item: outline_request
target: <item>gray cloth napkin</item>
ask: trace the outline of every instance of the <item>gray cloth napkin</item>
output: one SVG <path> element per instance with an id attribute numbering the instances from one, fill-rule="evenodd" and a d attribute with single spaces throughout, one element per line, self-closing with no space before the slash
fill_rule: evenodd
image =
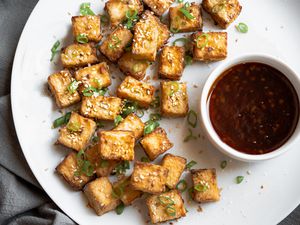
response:
<path id="1" fill-rule="evenodd" d="M 24 158 L 17 139 L 12 119 L 9 91 L 11 71 L 11 67 L 16 46 L 23 27 L 30 13 L 38 0 L 0 0 L 0 75 L 1 79 L 0 86 L 0 162 L 0 224 L 19 225 L 27 224 L 32 225 L 44 225 L 53 224 L 57 225 L 70 224 L 76 224 L 68 217 L 56 206 L 42 189 L 32 174 Z M 281 223 L 280 225 L 300 225 L 300 206 Z"/>

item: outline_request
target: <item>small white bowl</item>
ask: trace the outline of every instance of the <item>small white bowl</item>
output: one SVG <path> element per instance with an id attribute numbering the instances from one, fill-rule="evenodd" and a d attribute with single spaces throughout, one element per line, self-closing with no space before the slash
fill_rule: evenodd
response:
<path id="1" fill-rule="evenodd" d="M 258 155 L 253 155 L 240 152 L 231 147 L 225 143 L 221 140 L 216 132 L 213 127 L 210 119 L 208 102 L 209 98 L 210 91 L 217 78 L 225 71 L 235 65 L 243 63 L 252 62 L 256 62 L 266 64 L 271 66 L 282 72 L 290 81 L 293 85 L 297 93 L 299 100 L 300 98 L 300 80 L 296 73 L 286 64 L 279 60 L 273 57 L 267 55 L 257 54 L 249 54 L 247 55 L 243 55 L 236 58 L 230 59 L 223 63 L 218 66 L 209 76 L 202 90 L 201 98 L 200 103 L 200 108 L 202 124 L 207 135 L 210 140 L 220 151 L 233 158 L 239 160 L 249 162 L 253 162 L 265 160 L 273 158 L 278 156 L 284 153 L 294 144 L 295 140 L 299 138 L 300 130 L 300 121 L 298 121 L 297 127 L 292 135 L 287 142 L 277 149 L 269 153 Z"/>

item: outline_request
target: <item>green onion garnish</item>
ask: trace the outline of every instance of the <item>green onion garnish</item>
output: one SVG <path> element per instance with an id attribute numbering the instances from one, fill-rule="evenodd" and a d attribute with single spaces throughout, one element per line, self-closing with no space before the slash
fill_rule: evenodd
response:
<path id="1" fill-rule="evenodd" d="M 188 188 L 189 197 L 192 198 L 192 196 L 194 192 L 194 187 L 189 187 L 191 188 Z"/>
<path id="2" fill-rule="evenodd" d="M 66 113 L 64 116 L 58 118 L 55 120 L 54 120 L 53 124 L 53 128 L 55 128 L 59 127 L 68 123 L 71 116 L 71 112 Z"/>
<path id="3" fill-rule="evenodd" d="M 182 0 L 177 0 L 178 3 L 182 3 L 184 1 Z"/>
<path id="4" fill-rule="evenodd" d="M 136 10 L 129 10 L 127 11 L 126 12 L 126 17 L 127 19 L 124 24 L 127 28 L 128 29 L 132 29 L 133 27 L 134 21 L 138 20 L 138 11 Z"/>
<path id="5" fill-rule="evenodd" d="M 119 125 L 119 123 L 123 120 L 122 116 L 118 115 L 117 115 L 114 120 L 114 125 L 115 127 Z"/>
<path id="6" fill-rule="evenodd" d="M 70 94 L 72 94 L 77 90 L 79 83 L 75 80 L 73 80 L 68 86 L 67 88 Z"/>
<path id="7" fill-rule="evenodd" d="M 85 155 L 84 150 L 80 150 L 77 154 L 77 166 L 78 168 L 74 174 L 75 176 L 79 176 L 83 174 L 87 176 L 92 176 L 94 173 L 94 167 L 89 161 L 85 159 Z"/>
<path id="8" fill-rule="evenodd" d="M 69 122 L 66 127 L 69 131 L 73 132 L 77 132 L 80 131 L 81 127 L 81 124 L 78 122 Z"/>
<path id="9" fill-rule="evenodd" d="M 190 141 L 188 140 L 193 140 L 197 139 L 197 137 L 193 135 L 193 133 L 191 129 L 189 128 L 188 127 L 189 134 L 185 137 L 183 141 L 186 142 Z"/>
<path id="10" fill-rule="evenodd" d="M 148 134 L 152 132 L 160 125 L 157 121 L 150 120 L 146 122 L 146 125 L 144 129 L 144 135 Z"/>
<path id="11" fill-rule="evenodd" d="M 188 117 L 187 118 L 188 124 L 194 128 L 196 127 L 197 123 L 197 114 L 194 110 L 190 110 L 188 113 Z"/>
<path id="12" fill-rule="evenodd" d="M 112 196 L 117 199 L 122 197 L 124 193 L 124 189 L 122 185 L 115 187 L 112 191 Z"/>
<path id="13" fill-rule="evenodd" d="M 193 60 L 192 56 L 188 55 L 185 55 L 184 61 L 185 63 L 185 65 L 191 65 L 193 61 Z"/>
<path id="14" fill-rule="evenodd" d="M 174 216 L 176 215 L 176 209 L 175 208 L 171 206 L 167 206 L 166 209 L 166 211 L 168 215 L 173 217 Z"/>
<path id="15" fill-rule="evenodd" d="M 151 102 L 150 106 L 153 108 L 158 108 L 160 105 L 160 97 L 158 96 L 156 96 L 154 100 Z"/>
<path id="16" fill-rule="evenodd" d="M 171 206 L 175 204 L 175 203 L 170 197 L 161 195 L 157 197 L 159 198 L 158 199 L 161 204 L 167 206 Z"/>
<path id="17" fill-rule="evenodd" d="M 94 173 L 94 168 L 92 164 L 87 160 L 84 160 L 83 163 L 82 169 L 82 173 L 83 173 L 88 176 L 92 176 Z"/>
<path id="18" fill-rule="evenodd" d="M 121 42 L 121 41 L 118 36 L 113 35 L 112 37 L 113 43 L 109 43 L 108 46 L 110 49 L 114 50 L 119 47 L 118 46 Z"/>
<path id="19" fill-rule="evenodd" d="M 173 46 L 176 46 L 176 42 L 183 42 L 185 46 L 189 41 L 187 38 L 179 38 L 177 39 L 173 42 Z"/>
<path id="20" fill-rule="evenodd" d="M 169 96 L 171 96 L 175 93 L 179 91 L 179 83 L 175 81 L 172 81 L 171 84 L 170 89 Z"/>
<path id="21" fill-rule="evenodd" d="M 89 88 L 84 89 L 82 92 L 83 95 L 87 97 L 94 96 L 92 95 L 97 94 L 103 96 L 104 96 L 108 89 L 106 88 L 102 88 L 102 89 L 91 87 L 87 87 Z"/>
<path id="22" fill-rule="evenodd" d="M 141 158 L 141 161 L 144 162 L 150 162 L 149 158 L 144 156 L 144 157 Z"/>
<path id="23" fill-rule="evenodd" d="M 96 124 L 98 128 L 103 128 L 104 126 L 104 125 L 99 119 L 98 121 L 97 119 Z"/>
<path id="24" fill-rule="evenodd" d="M 94 136 L 92 139 L 93 144 L 94 143 L 97 143 L 99 141 L 99 137 L 98 136 Z"/>
<path id="25" fill-rule="evenodd" d="M 239 184 L 243 181 L 244 177 L 245 176 L 237 176 L 236 179 L 236 183 Z"/>
<path id="26" fill-rule="evenodd" d="M 186 165 L 186 169 L 191 169 L 195 164 L 196 166 L 197 162 L 193 160 L 191 161 Z"/>
<path id="27" fill-rule="evenodd" d="M 156 121 L 161 120 L 161 114 L 156 113 L 154 114 L 153 112 L 151 115 L 150 113 L 149 119 L 153 121 Z"/>
<path id="28" fill-rule="evenodd" d="M 80 15 L 86 16 L 87 15 L 95 15 L 95 14 L 90 8 L 90 3 L 82 3 L 80 6 Z"/>
<path id="29" fill-rule="evenodd" d="M 100 162 L 100 168 L 107 168 L 109 166 L 109 162 L 107 160 L 103 160 L 103 158 Z"/>
<path id="30" fill-rule="evenodd" d="M 115 171 L 117 175 L 120 175 L 125 173 L 127 169 L 130 169 L 130 166 L 129 161 L 124 161 L 122 162 L 116 166 Z"/>
<path id="31" fill-rule="evenodd" d="M 60 45 L 60 41 L 58 39 L 54 44 L 51 49 L 51 54 L 52 52 L 50 61 L 53 61 L 54 57 L 57 52 L 60 52 L 57 50 Z"/>
<path id="32" fill-rule="evenodd" d="M 236 29 L 241 33 L 247 33 L 248 31 L 248 26 L 244 23 L 238 23 L 240 24 L 236 25 Z"/>
<path id="33" fill-rule="evenodd" d="M 225 169 L 227 165 L 227 161 L 225 160 L 221 162 L 220 167 L 223 169 Z"/>
<path id="34" fill-rule="evenodd" d="M 78 36 L 77 34 L 76 40 L 77 42 L 83 44 L 88 43 L 89 39 L 88 41 L 88 38 L 86 34 L 79 34 Z"/>
<path id="35" fill-rule="evenodd" d="M 194 189 L 199 192 L 206 192 L 204 191 L 208 190 L 209 186 L 208 188 L 208 185 L 202 184 L 198 184 L 194 186 Z"/>
<path id="36" fill-rule="evenodd" d="M 125 100 L 123 106 L 121 114 L 122 117 L 126 117 L 128 115 L 132 113 L 135 113 L 136 112 L 138 108 L 138 104 L 136 102 L 132 102 L 127 100 Z"/>
<path id="37" fill-rule="evenodd" d="M 179 9 L 180 13 L 181 11 L 185 17 L 191 20 L 191 19 L 195 19 L 195 18 L 189 11 L 190 3 L 186 2 L 183 7 Z"/>
<path id="38" fill-rule="evenodd" d="M 180 191 L 182 194 L 187 188 L 187 182 L 184 180 L 180 180 L 176 186 L 176 189 Z"/>
<path id="39" fill-rule="evenodd" d="M 117 215 L 118 215 L 122 214 L 125 208 L 125 206 L 123 202 L 122 202 L 116 207 L 116 211 Z"/>
<path id="40" fill-rule="evenodd" d="M 209 38 L 209 35 L 205 33 L 201 34 L 201 35 L 197 37 L 196 42 L 196 47 L 198 48 L 202 48 L 206 46 L 207 46 Z M 203 38 L 205 38 L 204 43 L 201 44 L 201 42 Z"/>

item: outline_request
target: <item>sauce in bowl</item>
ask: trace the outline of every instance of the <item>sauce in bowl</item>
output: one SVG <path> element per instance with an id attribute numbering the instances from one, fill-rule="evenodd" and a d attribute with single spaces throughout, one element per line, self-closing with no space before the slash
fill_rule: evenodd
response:
<path id="1" fill-rule="evenodd" d="M 224 72 L 214 84 L 210 92 L 209 103 L 209 113 L 211 122 L 216 132 L 222 141 L 238 151 L 249 154 L 264 154 L 276 150 L 286 142 L 293 133 L 297 125 L 299 116 L 299 101 L 298 96 L 293 86 L 283 73 L 268 65 L 260 63 L 243 63 L 232 67 Z"/>

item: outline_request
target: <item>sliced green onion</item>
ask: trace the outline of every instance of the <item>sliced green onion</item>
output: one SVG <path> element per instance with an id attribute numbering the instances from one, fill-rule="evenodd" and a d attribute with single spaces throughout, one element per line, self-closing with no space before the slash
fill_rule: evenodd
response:
<path id="1" fill-rule="evenodd" d="M 194 190 L 198 191 L 199 192 L 203 192 L 207 191 L 209 187 L 207 185 L 203 184 L 198 184 L 194 186 Z"/>
<path id="2" fill-rule="evenodd" d="M 88 38 L 86 34 L 79 34 L 78 36 L 77 34 L 76 41 L 79 43 L 84 44 L 88 43 L 89 39 L 88 41 Z"/>
<path id="3" fill-rule="evenodd" d="M 96 123 L 97 127 L 99 128 L 103 128 L 104 126 L 104 125 L 101 121 L 97 120 Z"/>
<path id="4" fill-rule="evenodd" d="M 184 180 L 180 180 L 176 186 L 176 189 L 180 191 L 182 194 L 187 188 L 187 182 Z"/>
<path id="5" fill-rule="evenodd" d="M 207 46 L 209 38 L 209 35 L 205 33 L 201 34 L 201 35 L 197 37 L 196 42 L 196 47 L 198 48 L 202 48 L 206 46 Z M 205 38 L 204 43 L 200 44 L 201 43 L 201 39 L 204 38 Z"/>
<path id="6" fill-rule="evenodd" d="M 149 120 L 151 121 L 147 121 L 146 124 L 145 128 L 144 129 L 144 135 L 148 134 L 152 132 L 158 127 L 159 127 L 160 124 L 156 121 Z"/>
<path id="7" fill-rule="evenodd" d="M 142 118 L 144 115 L 144 111 L 141 109 L 137 109 L 136 111 L 136 115 L 140 118 Z"/>
<path id="8" fill-rule="evenodd" d="M 149 158 L 147 157 L 142 157 L 141 160 L 143 162 L 150 162 Z"/>
<path id="9" fill-rule="evenodd" d="M 157 121 L 161 120 L 161 114 L 155 113 L 156 114 L 152 114 L 154 113 L 150 114 L 149 119 L 153 121 Z"/>
<path id="10" fill-rule="evenodd" d="M 101 15 L 100 20 L 102 21 L 100 22 L 104 24 L 104 25 L 108 24 L 109 20 L 108 16 L 106 15 Z"/>
<path id="11" fill-rule="evenodd" d="M 248 26 L 244 23 L 239 23 L 236 27 L 237 30 L 241 33 L 247 33 L 248 31 Z"/>
<path id="12" fill-rule="evenodd" d="M 179 32 L 179 28 L 170 27 L 170 31 L 173 33 L 178 33 Z"/>
<path id="13" fill-rule="evenodd" d="M 92 139 L 93 144 L 94 143 L 97 143 L 99 141 L 99 137 L 98 136 L 94 136 Z"/>
<path id="14" fill-rule="evenodd" d="M 188 2 L 187 1 L 184 5 L 184 9 L 185 7 L 186 9 L 190 7 L 192 5 Z"/>
<path id="15" fill-rule="evenodd" d="M 54 44 L 51 49 L 51 54 L 52 52 L 50 61 L 53 61 L 54 57 L 57 52 L 60 52 L 57 50 L 60 45 L 60 41 L 58 39 Z"/>
<path id="16" fill-rule="evenodd" d="M 125 173 L 127 169 L 130 169 L 130 166 L 129 161 L 124 161 L 122 162 L 116 166 L 115 170 L 118 176 L 119 175 L 120 175 Z"/>
<path id="17" fill-rule="evenodd" d="M 77 156 L 77 160 L 83 160 L 84 158 L 84 154 L 85 154 L 83 149 L 81 149 L 77 154 L 76 158 Z"/>
<path id="18" fill-rule="evenodd" d="M 219 3 L 213 6 L 212 10 L 210 11 L 215 14 L 219 12 L 224 9 L 225 5 L 225 0 L 223 3 Z"/>
<path id="19" fill-rule="evenodd" d="M 90 3 L 82 3 L 80 6 L 80 14 L 84 16 L 89 15 L 95 15 L 95 14 L 90 8 Z"/>
<path id="20" fill-rule="evenodd" d="M 189 134 L 185 137 L 183 141 L 186 142 L 190 141 L 188 140 L 193 140 L 197 139 L 197 137 L 193 135 L 193 133 L 191 129 L 189 128 L 188 127 Z"/>
<path id="21" fill-rule="evenodd" d="M 70 94 L 72 94 L 77 90 L 79 83 L 75 80 L 73 80 L 68 86 L 67 88 Z"/>
<path id="22" fill-rule="evenodd" d="M 55 120 L 54 120 L 53 124 L 53 128 L 55 128 L 59 127 L 68 123 L 71 116 L 71 112 L 66 113 L 64 116 L 58 118 Z"/>
<path id="23" fill-rule="evenodd" d="M 166 209 L 167 214 L 170 216 L 174 217 L 176 214 L 176 209 L 175 208 L 171 206 L 167 206 Z"/>
<path id="24" fill-rule="evenodd" d="M 122 197 L 124 193 L 124 189 L 121 185 L 116 187 L 112 190 L 112 196 L 117 199 L 118 199 Z"/>
<path id="25" fill-rule="evenodd" d="M 175 204 L 175 203 L 170 197 L 161 195 L 157 197 L 159 198 L 158 199 L 161 204 L 165 206 L 171 206 Z"/>
<path id="26" fill-rule="evenodd" d="M 225 169 L 227 165 L 227 161 L 225 160 L 221 162 L 220 167 L 223 169 Z"/>
<path id="27" fill-rule="evenodd" d="M 122 202 L 116 207 L 116 211 L 117 215 L 121 215 L 123 212 L 125 208 L 125 206 L 123 202 Z"/>
<path id="28" fill-rule="evenodd" d="M 193 160 L 191 161 L 186 165 L 186 169 L 191 169 L 195 164 L 196 166 L 197 162 Z"/>
<path id="29" fill-rule="evenodd" d="M 244 180 L 244 176 L 237 176 L 236 179 L 236 183 L 239 184 Z"/>
<path id="30" fill-rule="evenodd" d="M 78 168 L 76 172 L 73 174 L 76 176 L 80 176 L 81 174 L 85 174 L 87 176 L 92 176 L 94 173 L 94 168 L 92 164 L 87 160 L 85 160 L 85 155 L 84 150 L 80 150 L 77 154 L 76 159 L 77 157 L 77 164 Z"/>
<path id="31" fill-rule="evenodd" d="M 94 168 L 92 164 L 87 160 L 84 160 L 83 163 L 82 169 L 82 173 L 83 173 L 88 176 L 92 176 L 94 173 Z"/>
<path id="32" fill-rule="evenodd" d="M 138 20 L 138 11 L 136 10 L 129 10 L 127 11 L 126 12 L 126 17 L 127 19 L 124 24 L 127 28 L 128 29 L 132 29 L 133 27 L 134 21 Z"/>
<path id="33" fill-rule="evenodd" d="M 179 83 L 175 81 L 172 81 L 171 84 L 170 89 L 169 96 L 171 96 L 175 93 L 179 91 Z"/>
<path id="34" fill-rule="evenodd" d="M 192 198 L 192 196 L 194 192 L 194 187 L 189 187 L 191 188 L 188 188 L 189 197 Z"/>
<path id="35" fill-rule="evenodd" d="M 78 122 L 69 122 L 67 125 L 67 129 L 72 132 L 76 132 L 80 131 L 81 127 L 81 124 Z"/>
<path id="36" fill-rule="evenodd" d="M 189 41 L 187 38 L 179 38 L 177 39 L 173 42 L 173 46 L 176 46 L 176 42 L 183 42 L 185 46 Z"/>
<path id="37" fill-rule="evenodd" d="M 114 120 L 114 123 L 115 127 L 119 125 L 119 123 L 123 120 L 122 116 L 118 115 L 117 115 Z"/>
<path id="38" fill-rule="evenodd" d="M 188 10 L 188 9 L 190 6 L 189 4 L 189 7 L 187 3 L 185 3 L 184 7 L 183 7 L 178 10 L 182 13 L 183 13 L 184 16 L 190 20 L 192 19 L 196 19 L 195 18 Z"/>
<path id="39" fill-rule="evenodd" d="M 193 61 L 193 60 L 192 56 L 188 55 L 185 55 L 184 61 L 185 63 L 185 65 L 191 65 Z"/>
<path id="40" fill-rule="evenodd" d="M 177 0 L 178 3 L 182 3 L 184 1 L 182 0 Z"/>
<path id="41" fill-rule="evenodd" d="M 121 117 L 126 117 L 128 115 L 132 113 L 135 113 L 137 110 L 138 106 L 137 102 L 133 102 L 126 100 L 125 99 L 121 114 L 123 116 Z"/>
<path id="42" fill-rule="evenodd" d="M 190 110 L 188 113 L 188 117 L 187 118 L 188 124 L 194 128 L 196 127 L 198 118 L 197 115 L 197 114 L 194 110 Z"/>
<path id="43" fill-rule="evenodd" d="M 109 162 L 107 160 L 103 160 L 103 158 L 100 163 L 100 168 L 107 168 L 109 166 Z"/>
<path id="44" fill-rule="evenodd" d="M 158 108 L 160 105 L 160 97 L 158 96 L 156 96 L 154 100 L 151 102 L 150 106 L 153 108 Z"/>
<path id="45" fill-rule="evenodd" d="M 93 96 L 96 92 L 99 95 L 104 96 L 108 89 L 107 88 L 97 89 L 99 88 L 89 87 L 85 89 L 82 92 L 83 95 L 87 97 Z"/>

